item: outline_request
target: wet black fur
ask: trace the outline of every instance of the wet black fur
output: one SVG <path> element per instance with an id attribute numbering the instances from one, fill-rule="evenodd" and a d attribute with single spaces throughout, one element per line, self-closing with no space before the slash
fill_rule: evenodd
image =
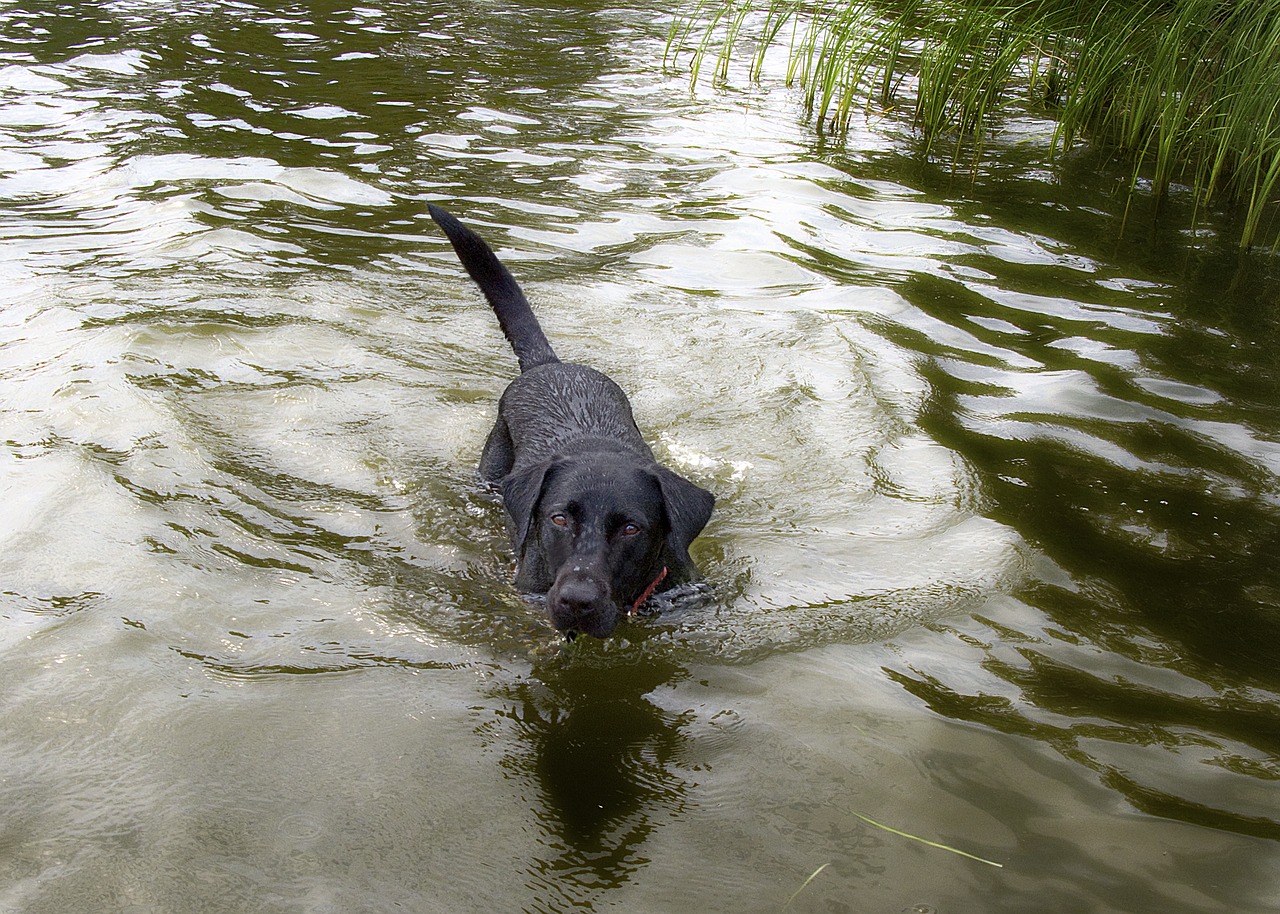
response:
<path id="1" fill-rule="evenodd" d="M 666 568 L 657 589 L 664 590 L 699 577 L 687 548 L 710 518 L 714 503 L 712 494 L 656 463 L 636 426 L 627 396 L 615 382 L 592 368 L 558 360 L 516 281 L 481 238 L 447 212 L 431 204 L 430 213 L 449 238 L 461 262 L 489 301 L 520 363 L 522 373 L 506 388 L 479 464 L 481 478 L 500 489 L 509 518 L 512 546 L 518 561 L 516 586 L 527 593 L 546 593 L 548 613 L 555 628 L 571 637 L 579 633 L 605 637 Z"/>

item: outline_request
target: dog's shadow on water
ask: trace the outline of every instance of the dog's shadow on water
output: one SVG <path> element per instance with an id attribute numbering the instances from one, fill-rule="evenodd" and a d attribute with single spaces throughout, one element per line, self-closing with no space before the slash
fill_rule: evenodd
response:
<path id="1" fill-rule="evenodd" d="M 504 688 L 499 695 L 512 727 L 503 764 L 511 776 L 535 789 L 546 852 L 529 862 L 529 886 L 541 898 L 558 894 L 574 904 L 623 884 L 648 862 L 643 846 L 653 831 L 685 810 L 689 788 L 682 759 L 689 738 L 683 733 L 692 713 L 674 713 L 657 705 L 650 696 L 655 690 L 688 677 L 687 671 L 668 659 L 609 650 L 597 642 L 581 640 L 552 660 L 538 665 L 529 678 Z"/>

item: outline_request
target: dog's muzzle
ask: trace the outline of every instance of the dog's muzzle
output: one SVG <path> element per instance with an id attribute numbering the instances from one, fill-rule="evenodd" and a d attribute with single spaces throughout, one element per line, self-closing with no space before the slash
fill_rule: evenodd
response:
<path id="1" fill-rule="evenodd" d="M 608 637 L 617 626 L 621 613 L 614 601 L 607 582 L 586 572 L 566 571 L 559 576 L 547 593 L 547 609 L 554 627 L 571 639 L 578 633 L 601 638 Z"/>

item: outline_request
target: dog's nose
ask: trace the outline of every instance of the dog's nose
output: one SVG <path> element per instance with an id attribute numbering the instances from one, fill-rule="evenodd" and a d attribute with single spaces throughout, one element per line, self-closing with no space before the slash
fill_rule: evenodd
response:
<path id="1" fill-rule="evenodd" d="M 578 613 L 589 610 L 605 597 L 602 586 L 598 582 L 585 578 L 570 578 L 562 583 L 557 592 L 556 599 L 560 606 L 573 613 Z"/>
<path id="2" fill-rule="evenodd" d="M 552 623 L 561 632 L 573 632 L 602 638 L 610 635 L 618 622 L 618 613 L 612 601 L 607 583 L 588 576 L 569 575 L 557 583 L 548 594 L 548 608 Z"/>

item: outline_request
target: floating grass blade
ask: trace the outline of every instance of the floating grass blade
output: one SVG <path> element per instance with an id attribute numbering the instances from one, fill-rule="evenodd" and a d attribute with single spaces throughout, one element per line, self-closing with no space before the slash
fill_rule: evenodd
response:
<path id="1" fill-rule="evenodd" d="M 782 910 L 786 910 L 800 893 L 830 864 L 825 862 L 815 870 L 788 899 L 784 905 Z"/>
<path id="2" fill-rule="evenodd" d="M 947 851 L 998 868 L 1003 868 L 1003 864 L 992 861 L 940 843 L 935 842 L 898 830 L 856 812 L 851 813 L 868 824 L 898 836 L 919 842 L 932 847 Z"/>

